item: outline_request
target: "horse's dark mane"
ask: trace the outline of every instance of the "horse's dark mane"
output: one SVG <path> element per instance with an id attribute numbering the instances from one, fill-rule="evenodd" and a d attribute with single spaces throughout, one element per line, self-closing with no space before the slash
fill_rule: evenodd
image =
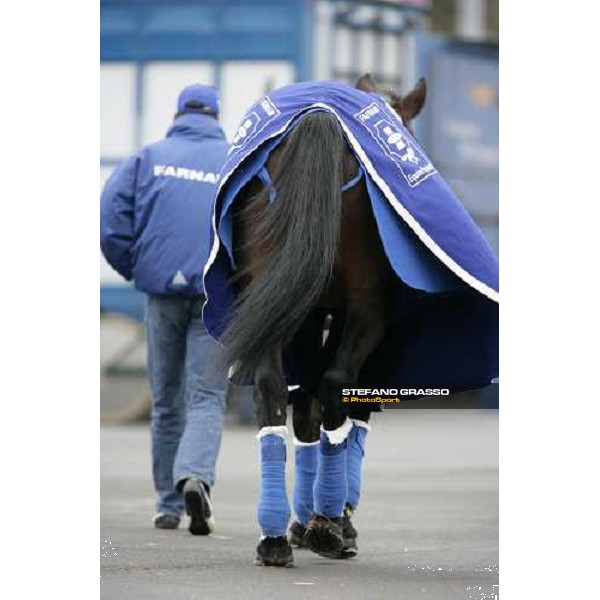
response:
<path id="1" fill-rule="evenodd" d="M 253 260 L 238 273 L 240 280 L 249 282 L 240 293 L 232 319 L 222 339 L 225 347 L 225 360 L 229 365 L 236 361 L 241 372 L 252 373 L 262 358 L 277 346 L 289 342 L 328 285 L 335 265 L 341 222 L 341 187 L 343 183 L 343 164 L 346 145 L 341 129 L 335 117 L 328 112 L 314 112 L 306 116 L 290 135 L 281 151 L 277 172 L 271 174 L 277 195 L 275 202 L 269 205 L 266 199 L 269 190 L 263 190 L 240 215 L 247 238 L 241 254 L 250 252 Z"/>

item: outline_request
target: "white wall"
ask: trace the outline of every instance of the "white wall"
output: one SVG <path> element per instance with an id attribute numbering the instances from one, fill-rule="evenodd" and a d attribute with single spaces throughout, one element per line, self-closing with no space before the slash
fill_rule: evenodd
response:
<path id="1" fill-rule="evenodd" d="M 135 111 L 135 67 L 133 63 L 112 63 L 101 65 L 100 76 L 101 111 L 100 115 L 101 123 L 101 142 L 100 153 L 102 157 L 108 158 L 113 157 L 118 158 L 134 152 Z"/>

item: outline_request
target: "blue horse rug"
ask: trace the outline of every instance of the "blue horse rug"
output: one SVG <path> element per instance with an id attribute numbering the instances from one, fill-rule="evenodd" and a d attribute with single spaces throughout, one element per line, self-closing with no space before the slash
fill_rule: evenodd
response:
<path id="1" fill-rule="evenodd" d="M 271 153 L 309 111 L 328 111 L 336 117 L 363 172 L 380 236 L 389 262 L 398 277 L 397 301 L 388 334 L 362 370 L 359 380 L 374 387 L 450 387 L 453 392 L 487 386 L 498 374 L 498 260 L 481 232 L 398 115 L 380 96 L 364 92 L 343 84 L 323 81 L 295 84 L 283 87 L 262 98 L 248 110 L 235 136 L 221 175 L 213 214 L 212 249 L 204 271 L 204 289 L 207 296 L 202 315 L 208 330 L 217 340 L 222 335 L 235 300 L 235 292 L 229 281 L 235 270 L 232 234 L 232 209 L 239 192 L 253 177 L 260 176 Z M 287 364 L 288 384 L 296 383 L 302 370 Z"/>

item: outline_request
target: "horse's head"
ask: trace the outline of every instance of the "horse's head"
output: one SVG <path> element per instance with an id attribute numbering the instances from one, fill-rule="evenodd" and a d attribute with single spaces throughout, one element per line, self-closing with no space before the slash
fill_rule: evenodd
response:
<path id="1" fill-rule="evenodd" d="M 360 90 L 370 93 L 375 93 L 387 95 L 391 106 L 401 118 L 406 127 L 412 132 L 412 121 L 421 111 L 425 103 L 426 97 L 426 82 L 424 78 L 420 78 L 416 85 L 408 94 L 401 96 L 392 90 L 385 92 L 378 90 L 372 78 L 369 74 L 364 74 L 357 82 L 356 87 Z"/>

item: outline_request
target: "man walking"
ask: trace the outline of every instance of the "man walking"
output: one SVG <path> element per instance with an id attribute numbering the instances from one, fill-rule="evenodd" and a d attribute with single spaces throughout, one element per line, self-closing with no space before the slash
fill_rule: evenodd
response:
<path id="1" fill-rule="evenodd" d="M 176 117 L 165 138 L 144 148 L 117 168 L 107 182 L 101 196 L 101 249 L 106 259 L 125 279 L 134 281 L 136 288 L 147 294 L 147 318 L 148 369 L 152 396 L 152 450 L 154 486 L 158 497 L 154 525 L 162 529 L 177 529 L 184 506 L 190 518 L 189 530 L 192 534 L 206 535 L 214 530 L 210 492 L 215 480 L 215 466 L 220 446 L 225 409 L 226 376 L 215 368 L 216 343 L 206 331 L 201 318 L 203 294 L 202 272 L 209 253 L 211 214 L 219 172 L 229 148 L 217 119 L 219 111 L 218 96 L 213 88 L 201 85 L 190 85 L 179 94 Z"/>

